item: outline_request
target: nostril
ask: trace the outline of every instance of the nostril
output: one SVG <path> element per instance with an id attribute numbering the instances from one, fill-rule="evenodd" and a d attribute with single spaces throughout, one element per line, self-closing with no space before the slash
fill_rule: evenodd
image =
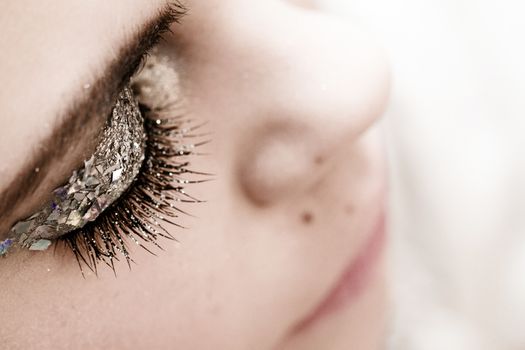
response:
<path id="1" fill-rule="evenodd" d="M 243 192 L 250 201 L 259 206 L 266 206 L 283 198 L 291 195 L 309 185 L 317 178 L 318 168 L 320 168 L 324 158 L 321 153 L 319 142 L 315 142 L 315 135 L 306 127 L 284 123 L 279 123 L 275 125 L 266 125 L 256 129 L 251 135 L 247 135 L 245 146 L 241 147 L 241 153 L 239 159 L 238 173 L 239 183 Z"/>

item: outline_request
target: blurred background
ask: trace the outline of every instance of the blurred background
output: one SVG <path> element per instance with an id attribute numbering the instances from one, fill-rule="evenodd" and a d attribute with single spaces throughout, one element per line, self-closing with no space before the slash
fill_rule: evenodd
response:
<path id="1" fill-rule="evenodd" d="M 361 22 L 382 41 L 390 58 L 393 75 L 393 92 L 385 123 L 387 129 L 391 168 L 392 283 L 394 309 L 390 350 L 512 350 L 525 349 L 525 68 L 525 2 L 516 0 L 320 0 L 326 9 L 349 20 Z"/>

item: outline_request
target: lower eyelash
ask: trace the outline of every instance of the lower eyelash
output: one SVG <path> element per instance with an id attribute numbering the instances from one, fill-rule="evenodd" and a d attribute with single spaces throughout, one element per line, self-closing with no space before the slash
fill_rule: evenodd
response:
<path id="1" fill-rule="evenodd" d="M 73 252 L 81 270 L 86 266 L 96 273 L 98 264 L 103 262 L 115 271 L 115 260 L 124 257 L 130 267 L 132 260 L 127 245 L 129 240 L 154 255 L 152 247 L 160 249 L 159 238 L 177 240 L 165 227 L 166 224 L 183 228 L 174 221 L 178 216 L 188 214 L 179 208 L 175 203 L 198 203 L 202 201 L 188 194 L 185 189 L 187 185 L 207 181 L 209 174 L 191 170 L 188 157 L 197 155 L 195 149 L 207 142 L 184 143 L 189 139 L 199 139 L 204 135 L 196 133 L 204 124 L 197 124 L 189 118 L 185 116 L 177 102 L 172 98 L 155 95 L 149 92 L 154 101 L 143 101 L 139 98 L 145 122 L 146 138 L 145 158 L 137 178 L 126 192 L 94 221 L 77 230 L 63 236 L 57 239 Z M 141 74 L 159 77 L 159 71 L 170 69 L 161 63 L 157 57 L 152 56 Z M 137 91 L 152 88 L 142 86 L 140 80 L 135 86 Z M 142 84 L 160 84 L 144 78 Z M 157 94 L 167 90 L 159 89 Z"/>

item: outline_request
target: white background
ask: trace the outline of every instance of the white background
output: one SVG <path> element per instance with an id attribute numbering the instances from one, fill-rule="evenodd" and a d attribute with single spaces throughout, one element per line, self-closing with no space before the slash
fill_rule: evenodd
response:
<path id="1" fill-rule="evenodd" d="M 390 57 L 394 81 L 392 99 L 386 118 L 392 173 L 392 208 L 394 301 L 397 308 L 392 350 L 504 350 L 525 349 L 525 1 L 515 0 L 323 0 L 327 9 L 349 20 L 361 22 L 381 39 Z"/>

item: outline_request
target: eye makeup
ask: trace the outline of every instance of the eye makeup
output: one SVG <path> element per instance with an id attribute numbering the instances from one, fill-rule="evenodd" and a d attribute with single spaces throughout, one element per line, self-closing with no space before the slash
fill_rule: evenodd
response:
<path id="1" fill-rule="evenodd" d="M 179 96 L 178 78 L 174 69 L 169 66 L 167 59 L 152 55 L 147 61 L 141 73 L 132 79 L 131 83 L 121 91 L 106 125 L 94 154 L 84 162 L 84 166 L 73 173 L 67 183 L 53 191 L 52 199 L 36 213 L 14 225 L 5 241 L 0 242 L 0 255 L 6 255 L 15 247 L 32 250 L 44 250 L 57 241 L 72 250 L 81 268 L 86 266 L 95 271 L 100 261 L 114 268 L 114 261 L 120 256 L 131 262 L 127 244 L 132 242 L 151 252 L 149 245 L 160 247 L 157 241 L 159 237 L 175 239 L 164 226 L 168 224 L 178 226 L 173 219 L 184 213 L 176 204 L 183 202 L 200 202 L 186 192 L 185 185 L 206 181 L 198 178 L 207 174 L 190 170 L 190 158 L 195 154 L 195 148 L 204 143 L 186 141 L 199 139 L 195 132 L 199 127 L 183 111 Z"/>
<path id="2" fill-rule="evenodd" d="M 8 171 L 2 177 L 2 188 L 0 188 L 0 218 L 0 241 L 5 238 L 13 218 L 21 219 L 21 208 L 28 206 L 27 199 L 33 197 L 36 189 L 50 182 L 59 185 L 54 179 L 50 180 L 48 176 L 50 172 L 56 173 L 53 162 L 61 162 L 66 148 L 85 156 L 77 137 L 82 134 L 87 139 L 86 131 L 97 129 L 100 130 L 111 113 L 112 104 L 131 77 L 135 76 L 138 68 L 144 64 L 148 52 L 163 40 L 164 35 L 169 35 L 170 28 L 176 29 L 187 10 L 176 0 L 171 0 L 158 7 L 158 12 L 143 17 L 143 21 L 128 21 L 122 25 L 117 34 L 108 36 L 112 46 L 111 51 L 100 57 L 98 67 L 79 67 L 77 86 L 72 86 L 63 96 L 61 103 L 51 108 L 55 115 L 53 120 L 49 119 L 45 126 L 45 131 L 39 133 L 40 144 L 31 148 L 25 156 L 22 164 L 14 174 Z M 71 174 L 61 173 L 62 181 Z M 88 143 L 91 150 L 96 146 L 93 141 Z M 30 203 L 34 210 L 37 203 Z"/>
<path id="3" fill-rule="evenodd" d="M 39 211 L 27 219 L 18 222 L 11 230 L 9 235 L 11 240 L 30 250 L 43 250 L 50 246 L 51 241 L 70 232 L 83 227 L 89 222 L 93 221 L 117 199 L 121 196 L 130 185 L 138 173 L 144 158 L 145 138 L 144 122 L 137 103 L 130 88 L 126 87 L 120 94 L 111 115 L 105 127 L 99 144 L 95 152 L 90 159 L 84 162 L 84 167 L 74 172 L 65 185 L 54 190 L 52 199 Z"/>

